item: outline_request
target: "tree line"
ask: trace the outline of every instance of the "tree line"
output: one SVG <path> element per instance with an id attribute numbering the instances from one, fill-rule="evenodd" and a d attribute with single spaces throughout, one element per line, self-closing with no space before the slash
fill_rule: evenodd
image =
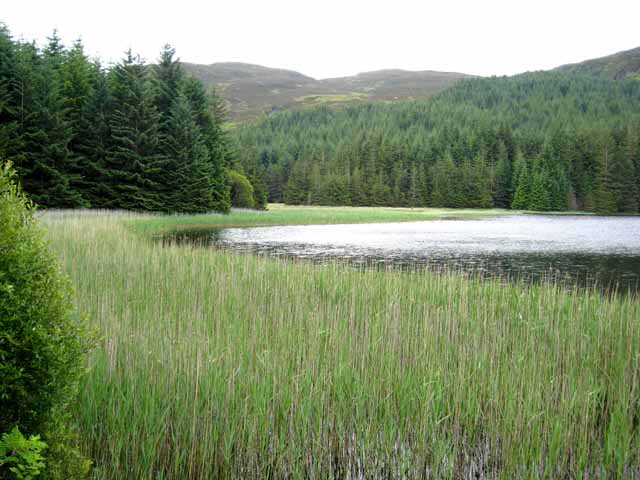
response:
<path id="1" fill-rule="evenodd" d="M 0 159 L 12 161 L 24 190 L 33 201 L 44 207 L 67 208 L 83 207 L 172 212 L 229 211 L 231 198 L 227 172 L 232 166 L 232 149 L 223 128 L 224 110 L 222 101 L 213 91 L 208 92 L 199 81 L 185 74 L 171 46 L 164 47 L 156 64 L 150 65 L 129 51 L 119 63 L 108 68 L 86 56 L 81 40 L 66 48 L 55 31 L 44 48 L 39 48 L 35 43 L 13 40 L 7 27 L 0 23 Z"/>
<path id="2" fill-rule="evenodd" d="M 264 189 L 269 201 L 293 204 L 422 206 L 443 207 L 496 207 L 543 211 L 576 209 L 607 213 L 637 213 L 640 201 L 640 81 L 616 81 L 560 72 L 535 72 L 510 77 L 467 79 L 427 101 L 411 101 L 388 104 L 368 104 L 336 110 L 325 108 L 275 114 L 257 123 L 239 128 L 236 137 L 243 170 L 259 180 L 253 188 Z"/>

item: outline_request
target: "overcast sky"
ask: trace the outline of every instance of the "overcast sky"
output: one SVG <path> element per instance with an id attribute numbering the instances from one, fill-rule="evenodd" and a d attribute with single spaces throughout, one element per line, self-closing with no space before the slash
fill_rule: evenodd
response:
<path id="1" fill-rule="evenodd" d="M 451 71 L 482 75 L 500 75 L 549 68 L 640 46 L 640 0 L 527 0 L 466 0 L 415 1 L 401 0 L 376 1 L 344 0 L 223 0 L 210 1 L 114 0 L 61 0 L 57 1 L 3 0 L 0 17 L 16 37 L 43 42 L 55 27 L 66 44 L 81 36 L 88 54 L 116 62 L 129 47 L 149 61 L 155 60 L 162 45 L 172 43 L 183 61 L 208 64 L 225 61 L 236 61 L 295 70 L 316 78 L 337 77 L 386 68 Z"/>

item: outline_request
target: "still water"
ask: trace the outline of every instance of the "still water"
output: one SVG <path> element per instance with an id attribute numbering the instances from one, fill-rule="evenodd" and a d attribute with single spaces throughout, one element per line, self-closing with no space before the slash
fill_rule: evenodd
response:
<path id="1" fill-rule="evenodd" d="M 551 215 L 514 215 L 472 220 L 437 220 L 405 223 L 293 226 L 224 229 L 206 232 L 183 232 L 173 239 L 255 253 L 305 259 L 320 263 L 329 260 L 343 260 L 350 264 L 385 268 L 390 266 L 413 270 L 418 269 L 452 270 L 507 279 L 520 278 L 526 280 L 554 279 L 569 285 L 594 285 L 605 290 L 637 291 L 640 284 L 640 217 L 555 216 Z"/>

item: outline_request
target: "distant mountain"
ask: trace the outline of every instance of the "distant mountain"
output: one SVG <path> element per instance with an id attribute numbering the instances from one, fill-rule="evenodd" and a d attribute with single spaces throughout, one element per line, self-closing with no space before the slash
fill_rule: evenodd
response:
<path id="1" fill-rule="evenodd" d="M 608 56 L 584 61 L 579 63 L 564 65 L 557 68 L 557 70 L 574 73 L 582 73 L 619 80 L 629 77 L 640 79 L 640 47 L 616 53 Z"/>
<path id="2" fill-rule="evenodd" d="M 228 104 L 231 120 L 236 121 L 252 120 L 279 110 L 297 109 L 322 105 L 335 106 L 350 105 L 371 101 L 395 101 L 427 98 L 453 85 L 458 80 L 473 76 L 461 73 L 430 71 L 410 71 L 391 69 L 361 73 L 354 76 L 318 80 L 295 71 L 242 63 L 228 62 L 209 65 L 182 63 L 186 70 L 209 86 L 213 85 Z M 618 80 L 630 77 L 640 79 L 640 47 L 604 57 L 561 66 L 556 69 L 564 72 L 586 74 Z"/>
<path id="3" fill-rule="evenodd" d="M 384 70 L 363 73 L 353 76 L 321 80 L 317 80 L 294 71 L 270 68 L 242 63 L 216 63 L 209 65 L 183 63 L 184 68 L 207 85 L 214 85 L 222 97 L 228 102 L 231 118 L 235 121 L 249 120 L 283 109 L 291 109 L 322 105 L 339 105 L 359 103 L 365 101 L 392 101 L 396 100 L 425 98 L 443 90 L 458 80 L 470 76 L 459 73 L 424 71 Z"/>

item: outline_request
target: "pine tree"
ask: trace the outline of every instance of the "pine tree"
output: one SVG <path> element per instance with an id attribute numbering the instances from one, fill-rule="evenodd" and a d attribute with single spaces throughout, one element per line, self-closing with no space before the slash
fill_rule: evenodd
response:
<path id="1" fill-rule="evenodd" d="M 144 64 L 129 51 L 126 56 L 110 73 L 110 88 L 114 104 L 109 126 L 112 134 L 110 150 L 107 156 L 104 181 L 107 189 L 106 207 L 134 210 L 163 210 L 159 186 L 156 180 L 164 160 L 160 154 L 159 115 L 153 103 L 153 98 Z"/>
<path id="2" fill-rule="evenodd" d="M 456 207 L 460 205 L 461 201 L 461 189 L 462 177 L 457 170 L 452 155 L 448 149 L 442 158 L 437 161 L 432 173 L 433 180 L 432 195 L 432 203 L 434 207 Z"/>
<path id="3" fill-rule="evenodd" d="M 534 165 L 534 169 L 529 196 L 528 209 L 536 211 L 547 211 L 551 209 L 551 201 L 549 188 L 548 175 L 545 169 L 538 164 Z"/>
<path id="4" fill-rule="evenodd" d="M 616 213 L 617 209 L 615 193 L 612 186 L 611 157 L 611 152 L 612 146 L 610 138 L 605 138 L 601 140 L 601 145 L 598 160 L 598 171 L 595 183 L 593 198 L 593 208 L 596 213 L 611 214 Z"/>
<path id="5" fill-rule="evenodd" d="M 289 176 L 284 192 L 284 199 L 287 204 L 296 205 L 309 204 L 309 182 L 306 170 L 306 165 L 302 162 L 296 162 L 293 167 Z"/>
<path id="6" fill-rule="evenodd" d="M 246 175 L 248 180 L 253 188 L 253 208 L 260 210 L 264 210 L 267 208 L 268 200 L 268 193 L 267 188 L 264 181 L 265 175 L 264 173 L 260 173 L 257 169 Z"/>
<path id="7" fill-rule="evenodd" d="M 369 204 L 368 199 L 363 186 L 363 180 L 360 168 L 356 167 L 353 172 L 351 176 L 350 188 L 351 198 L 351 205 L 356 206 L 363 206 Z"/>
<path id="8" fill-rule="evenodd" d="M 414 162 L 411 167 L 409 174 L 409 183 L 407 195 L 407 203 L 410 208 L 414 208 L 421 205 L 421 200 L 420 196 L 419 185 L 420 179 L 418 173 L 418 169 Z"/>
<path id="9" fill-rule="evenodd" d="M 328 201 L 325 194 L 325 187 L 322 175 L 321 176 L 319 162 L 315 161 L 312 161 L 308 176 L 309 190 L 309 203 L 316 205 L 327 205 Z"/>
<path id="10" fill-rule="evenodd" d="M 159 60 L 153 67 L 154 100 L 156 108 L 161 117 L 161 132 L 166 133 L 174 102 L 180 92 L 185 75 L 178 59 L 174 59 L 175 53 L 175 49 L 166 43 L 161 51 Z"/>
<path id="11" fill-rule="evenodd" d="M 383 173 L 379 173 L 373 180 L 371 187 L 370 205 L 375 206 L 383 206 L 390 205 L 391 197 L 392 192 L 390 187 L 386 184 L 385 179 Z"/>
<path id="12" fill-rule="evenodd" d="M 633 163 L 635 172 L 634 177 L 634 182 L 636 189 L 636 202 L 640 210 L 640 123 L 637 123 L 629 127 L 627 137 L 627 154 Z"/>
<path id="13" fill-rule="evenodd" d="M 167 125 L 167 136 L 165 140 L 167 147 L 166 155 L 168 160 L 164 162 L 163 166 L 170 174 L 165 176 L 162 209 L 171 212 L 205 212 L 210 209 L 212 202 L 211 178 L 212 174 L 212 168 L 209 162 L 207 145 L 203 136 L 197 125 L 188 100 L 180 93 L 173 103 Z"/>
<path id="14" fill-rule="evenodd" d="M 196 124 L 200 130 L 207 150 L 207 159 L 209 175 L 208 180 L 211 193 L 211 203 L 208 209 L 223 212 L 228 212 L 231 205 L 229 187 L 227 183 L 227 169 L 231 167 L 234 155 L 233 147 L 227 135 L 223 129 L 223 124 L 226 118 L 225 110 L 221 100 L 213 89 L 207 92 L 201 82 L 189 76 L 183 81 L 182 92 L 188 101 Z"/>
<path id="15" fill-rule="evenodd" d="M 423 165 L 419 165 L 417 172 L 417 188 L 419 197 L 419 202 L 418 206 L 428 206 L 430 203 L 430 196 L 429 183 L 427 179 L 426 167 Z"/>
<path id="16" fill-rule="evenodd" d="M 8 29 L 4 24 L 0 23 L 0 158 L 10 160 L 20 151 L 20 145 L 18 142 L 18 129 L 17 112 L 18 110 L 16 50 Z"/>
<path id="17" fill-rule="evenodd" d="M 630 129 L 625 132 L 621 132 L 624 136 L 615 150 L 612 161 L 611 175 L 612 189 L 616 199 L 617 211 L 625 213 L 638 213 L 638 185 L 635 178 L 634 149 L 636 142 L 634 136 L 630 134 Z"/>
<path id="18" fill-rule="evenodd" d="M 408 176 L 404 170 L 402 162 L 398 161 L 394 166 L 392 176 L 393 180 L 393 184 L 391 198 L 391 206 L 402 207 L 408 204 L 406 196 L 408 192 Z"/>
<path id="19" fill-rule="evenodd" d="M 500 142 L 499 144 L 496 164 L 493 168 L 494 172 L 494 180 L 492 184 L 492 196 L 494 205 L 499 208 L 509 208 L 511 204 L 513 192 L 512 181 L 512 167 L 507 148 L 504 143 Z"/>
<path id="20" fill-rule="evenodd" d="M 547 185 L 549 189 L 549 210 L 558 211 L 564 211 L 568 209 L 569 187 L 569 181 L 565 172 L 560 169 L 556 168 L 554 173 L 547 180 Z"/>
<path id="21" fill-rule="evenodd" d="M 70 51 L 66 53 L 60 66 L 61 94 L 64 107 L 65 118 L 70 131 L 69 150 L 71 185 L 80 194 L 87 205 L 93 205 L 96 201 L 96 174 L 94 152 L 86 148 L 85 142 L 94 135 L 95 130 L 101 127 L 94 111 L 90 108 L 98 78 L 103 76 L 94 64 L 90 63 L 84 52 L 82 44 L 78 39 Z"/>
<path id="22" fill-rule="evenodd" d="M 439 160 L 431 170 L 432 185 L 431 186 L 431 195 L 430 202 L 433 207 L 444 207 L 448 204 L 447 187 L 448 180 L 443 166 L 443 162 Z"/>
<path id="23" fill-rule="evenodd" d="M 76 157 L 75 167 L 80 174 L 74 181 L 74 185 L 81 193 L 84 199 L 88 201 L 92 208 L 106 208 L 109 203 L 107 160 L 111 150 L 111 131 L 110 127 L 113 103 L 106 75 L 99 64 L 95 62 L 91 69 L 91 84 L 89 97 L 83 107 L 84 111 L 77 125 L 73 146 L 73 153 Z"/>
<path id="24" fill-rule="evenodd" d="M 33 44 L 23 44 L 19 50 L 17 70 L 18 74 L 17 81 L 20 85 L 19 130 L 22 152 L 17 158 L 16 165 L 23 187 L 30 195 L 34 202 L 42 206 L 72 208 L 86 205 L 80 194 L 71 185 L 74 177 L 70 152 L 68 147 L 71 139 L 71 130 L 67 121 L 63 97 L 61 93 L 60 68 L 63 61 L 63 50 L 55 31 L 41 58 Z"/>
<path id="25" fill-rule="evenodd" d="M 471 191 L 469 195 L 465 200 L 465 206 L 476 208 L 492 208 L 492 197 L 491 186 L 489 180 L 488 169 L 485 158 L 482 151 L 479 151 L 474 158 L 471 165 L 469 181 Z"/>
<path id="26" fill-rule="evenodd" d="M 244 168 L 238 163 L 233 168 L 243 174 L 251 185 L 253 190 L 253 208 L 262 210 L 266 209 L 268 201 L 268 190 L 265 181 L 267 178 L 267 173 L 264 168 L 259 162 L 257 158 L 254 157 L 252 161 L 246 162 Z M 232 184 L 231 198 L 233 198 L 233 182 Z"/>
<path id="27" fill-rule="evenodd" d="M 518 152 L 515 163 L 514 176 L 516 179 L 516 188 L 511 206 L 511 208 L 519 210 L 528 209 L 530 201 L 531 181 L 529 173 L 528 165 L 521 152 Z"/>

